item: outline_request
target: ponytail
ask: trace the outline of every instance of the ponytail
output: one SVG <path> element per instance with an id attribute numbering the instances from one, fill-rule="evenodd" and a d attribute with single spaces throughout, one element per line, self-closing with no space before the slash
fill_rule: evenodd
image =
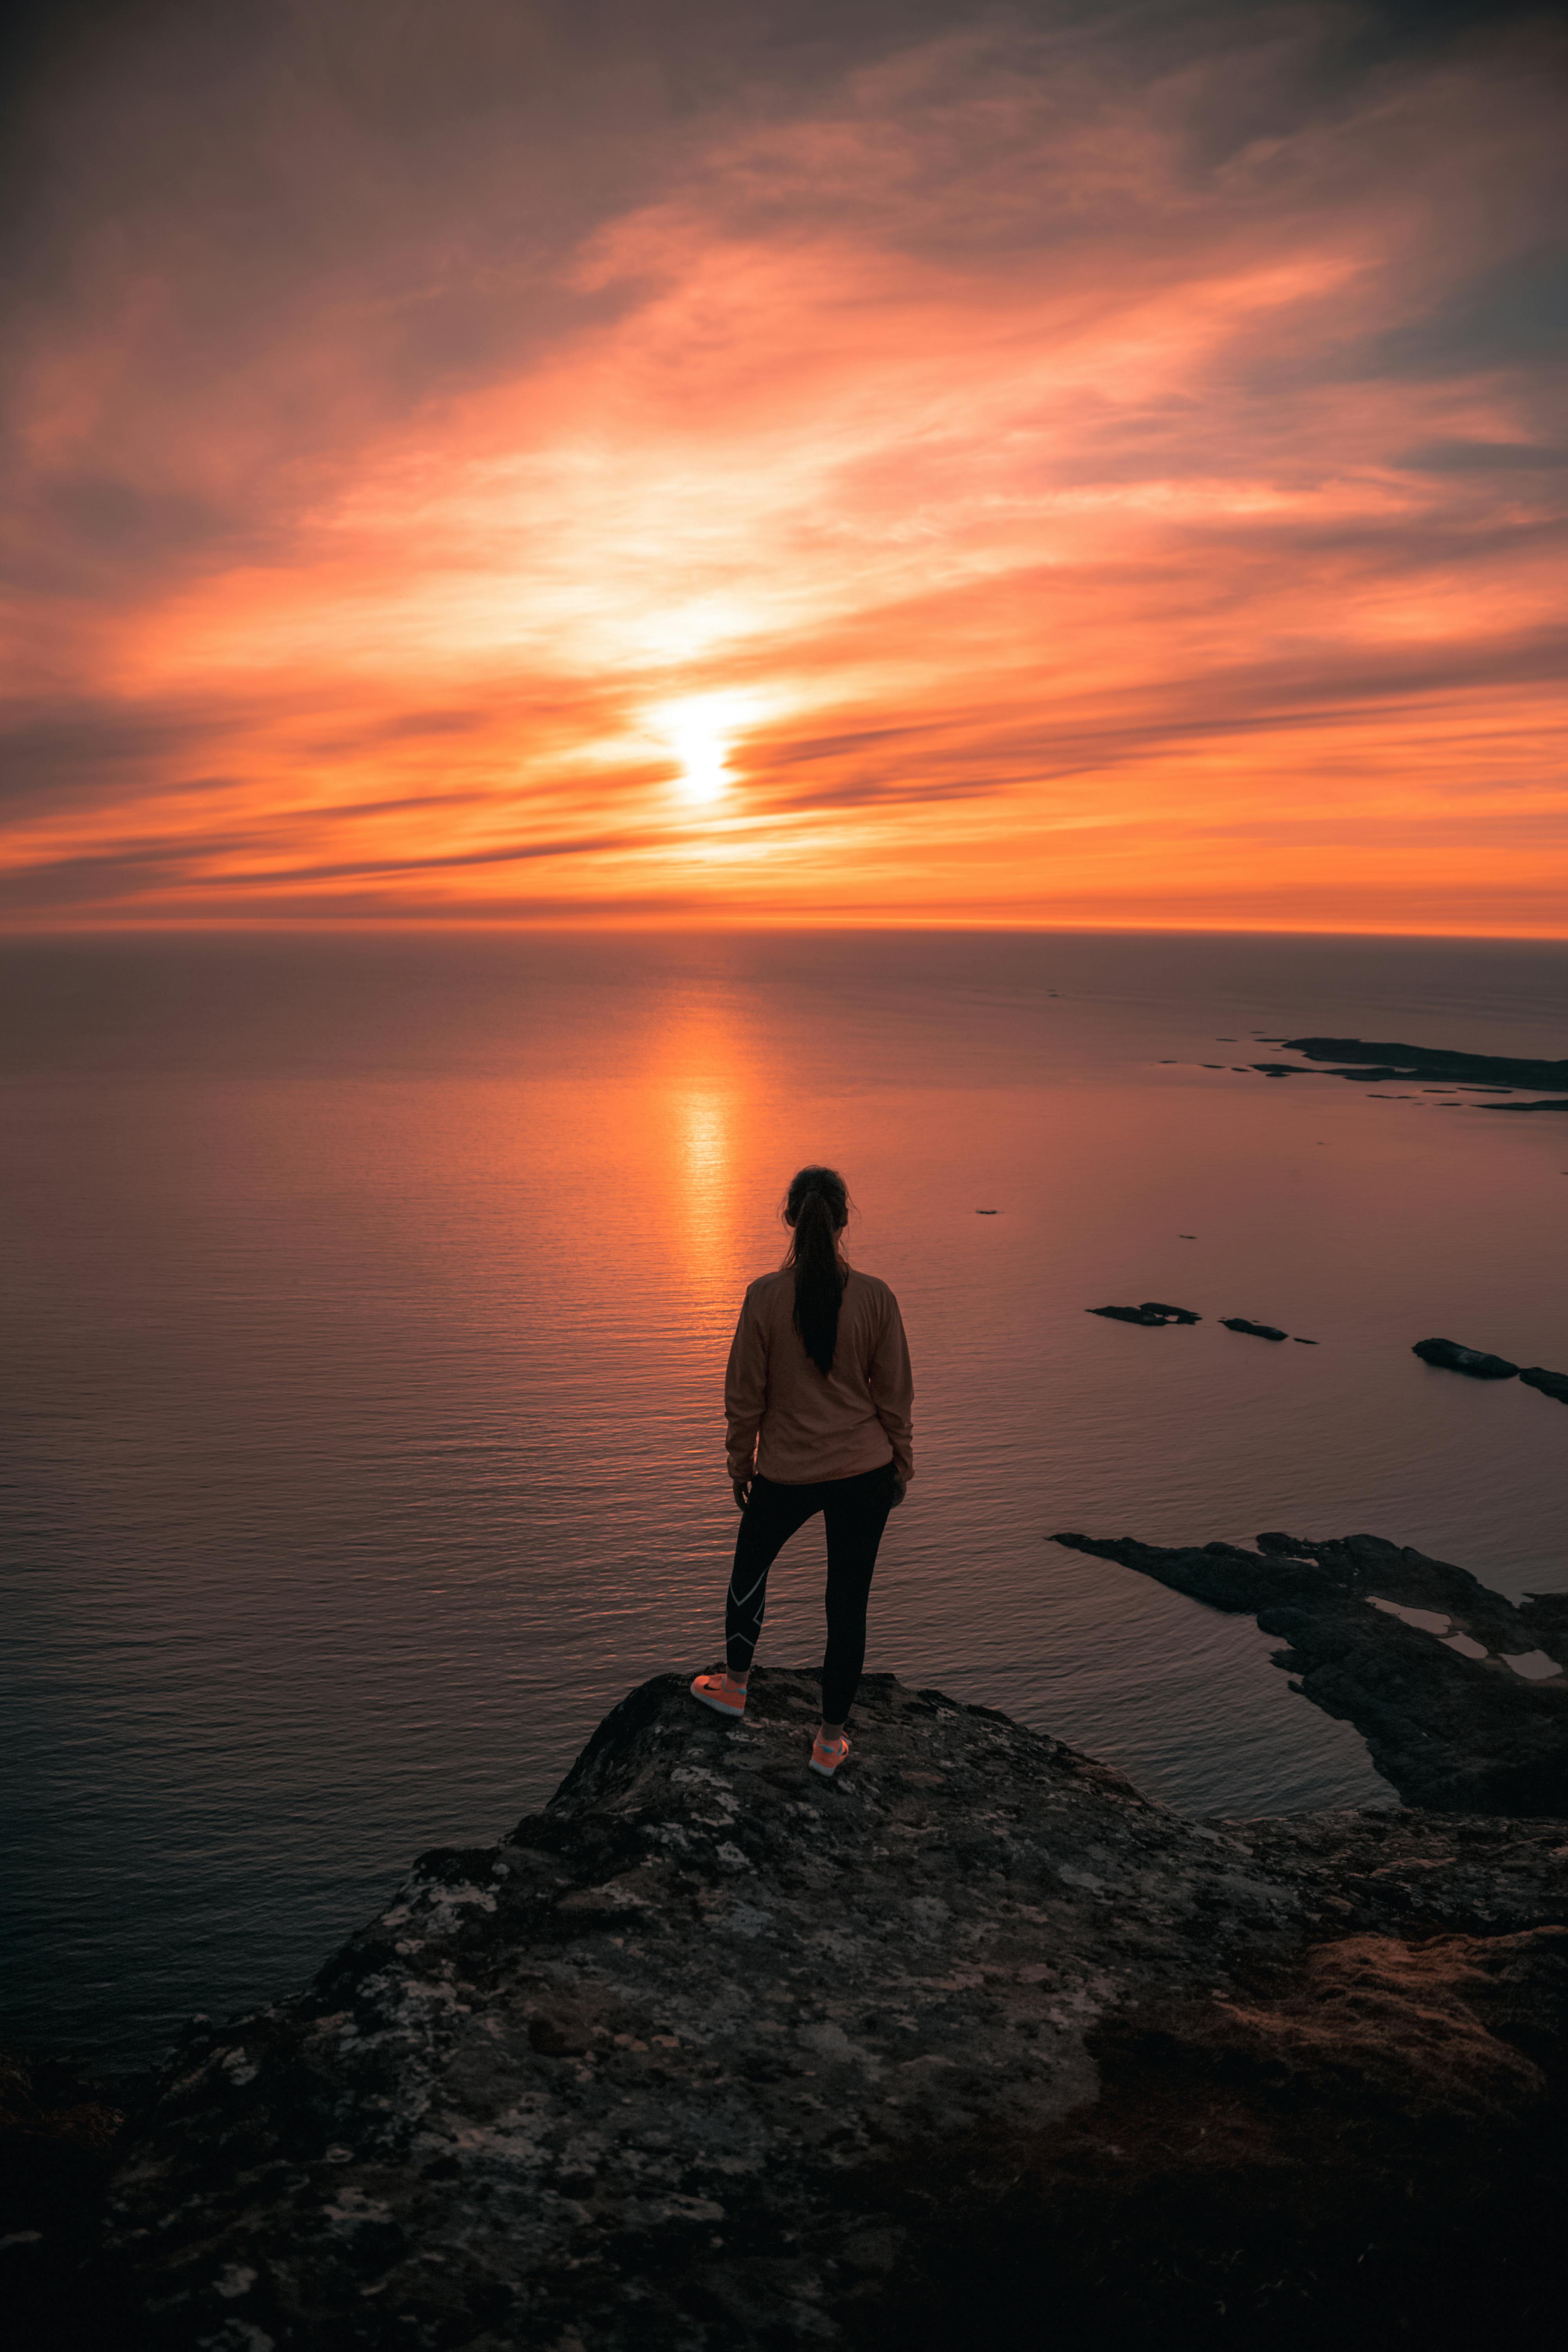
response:
<path id="1" fill-rule="evenodd" d="M 794 1234 L 785 1265 L 795 1276 L 794 1321 L 806 1351 L 825 1378 L 832 1370 L 847 1269 L 840 1255 L 838 1238 L 847 1222 L 849 1202 L 843 1179 L 834 1170 L 810 1165 L 795 1175 L 786 1196 L 784 1215 Z"/>

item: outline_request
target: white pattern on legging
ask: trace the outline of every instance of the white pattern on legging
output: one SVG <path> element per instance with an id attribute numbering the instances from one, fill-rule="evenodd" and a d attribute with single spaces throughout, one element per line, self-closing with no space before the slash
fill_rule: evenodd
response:
<path id="1" fill-rule="evenodd" d="M 749 1593 L 742 1597 L 736 1597 L 732 1577 L 727 1598 L 738 1615 L 765 1585 L 772 1563 L 770 1567 L 764 1569 Z M 760 1634 L 763 1611 L 758 1609 L 753 1628 L 749 1634 L 742 1630 L 738 1630 L 734 1637 L 753 1651 Z"/>

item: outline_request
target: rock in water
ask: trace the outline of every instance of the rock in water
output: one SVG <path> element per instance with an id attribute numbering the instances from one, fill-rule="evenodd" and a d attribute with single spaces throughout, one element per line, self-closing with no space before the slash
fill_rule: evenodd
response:
<path id="1" fill-rule="evenodd" d="M 675 1675 L 643 1685 L 605 1718 L 549 1808 L 495 1847 L 426 1853 L 388 1909 L 331 1959 L 310 1991 L 193 2038 L 164 2074 L 116 2181 L 111 2215 L 128 2318 L 173 2352 L 967 2352 L 970 2347 L 1294 2343 L 1301 2310 L 1337 2344 L 1415 2340 L 1472 2319 L 1478 2341 L 1558 2295 L 1557 2205 L 1568 2185 L 1551 2102 L 1562 2081 L 1566 1832 L 1377 1812 L 1200 1827 L 1148 1801 L 1118 1774 L 997 1714 L 876 1675 L 861 1684 L 853 1760 L 831 1785 L 805 1773 L 816 1677 L 762 1670 L 739 1726 L 699 1711 Z"/>
<path id="2" fill-rule="evenodd" d="M 1519 1376 L 1521 1382 L 1557 1401 L 1568 1403 L 1568 1374 L 1554 1372 L 1537 1366 L 1521 1370 Z"/>
<path id="3" fill-rule="evenodd" d="M 1568 1629 L 1546 1601 L 1514 1605 L 1463 1570 L 1366 1534 L 1321 1542 L 1269 1532 L 1257 1538 L 1263 1557 L 1226 1543 L 1173 1549 L 1069 1534 L 1055 1541 L 1125 1565 L 1222 1611 L 1254 1614 L 1260 1628 L 1288 1642 L 1274 1661 L 1299 1677 L 1302 1695 L 1363 1733 L 1374 1764 L 1407 1801 L 1447 1812 L 1568 1814 L 1568 1675 L 1531 1685 L 1509 1670 L 1502 1660 L 1542 1646 L 1560 1667 L 1568 1657 Z M 1405 1622 L 1399 1611 L 1431 1616 L 1442 1633 Z M 1479 1661 L 1452 1645 L 1460 1640 L 1483 1651 Z"/>
<path id="4" fill-rule="evenodd" d="M 1289 1336 L 1281 1329 L 1240 1318 L 1221 1318 L 1222 1327 L 1236 1332 L 1260 1337 L 1272 1341 L 1283 1341 Z"/>
<path id="5" fill-rule="evenodd" d="M 1520 1370 L 1517 1365 L 1496 1355 L 1467 1348 L 1446 1339 L 1435 1338 L 1414 1343 L 1412 1352 L 1435 1368 L 1448 1369 L 1480 1380 L 1499 1380 L 1515 1377 Z"/>
<path id="6" fill-rule="evenodd" d="M 1194 1325 L 1202 1319 L 1196 1312 L 1160 1302 L 1143 1302 L 1138 1306 L 1108 1306 L 1085 1311 L 1104 1318 L 1151 1327 L 1171 1324 Z"/>

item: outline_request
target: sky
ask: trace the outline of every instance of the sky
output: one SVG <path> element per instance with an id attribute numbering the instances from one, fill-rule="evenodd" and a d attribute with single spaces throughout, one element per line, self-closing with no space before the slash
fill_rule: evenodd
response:
<path id="1" fill-rule="evenodd" d="M 1451 0 L 963 6 L 925 0 L 248 0 L 124 6 L 58 0 L 13 26 L 4 152 L 0 919 L 11 926 L 516 921 L 1066 925 L 1564 935 L 1567 931 L 1568 42 L 1552 11 Z"/>

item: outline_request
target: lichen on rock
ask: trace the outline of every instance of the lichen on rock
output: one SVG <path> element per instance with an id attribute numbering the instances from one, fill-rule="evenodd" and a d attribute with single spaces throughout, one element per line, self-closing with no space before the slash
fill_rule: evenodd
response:
<path id="1" fill-rule="evenodd" d="M 741 1725 L 701 1713 L 674 1675 L 644 1684 L 605 1718 L 550 1805 L 494 1848 L 426 1853 L 386 1911 L 342 1948 L 304 1995 L 192 2038 L 142 2119 L 113 2189 L 112 2236 L 126 2311 L 178 2352 L 542 2347 L 618 2352 L 1034 2344 L 1047 2295 L 1056 2343 L 1102 2341 L 1108 2315 L 1225 2333 L 1215 2307 L 1286 2329 L 1306 2270 L 1350 2310 L 1371 2279 L 1417 2315 L 1426 2270 L 1413 2255 L 1389 2287 L 1385 2239 L 1411 2228 L 1402 2163 L 1426 2179 L 1447 2135 L 1468 2135 L 1504 2182 L 1531 2162 L 1559 2079 L 1558 2011 L 1568 1932 L 1568 1830 L 1392 1813 L 1198 1825 L 1146 1799 L 1118 1773 L 993 1712 L 873 1675 L 861 1685 L 853 1762 L 829 1785 L 805 1773 L 816 1677 L 760 1670 Z M 1317 2179 L 1331 2142 L 1340 2154 L 1331 2195 Z"/>

